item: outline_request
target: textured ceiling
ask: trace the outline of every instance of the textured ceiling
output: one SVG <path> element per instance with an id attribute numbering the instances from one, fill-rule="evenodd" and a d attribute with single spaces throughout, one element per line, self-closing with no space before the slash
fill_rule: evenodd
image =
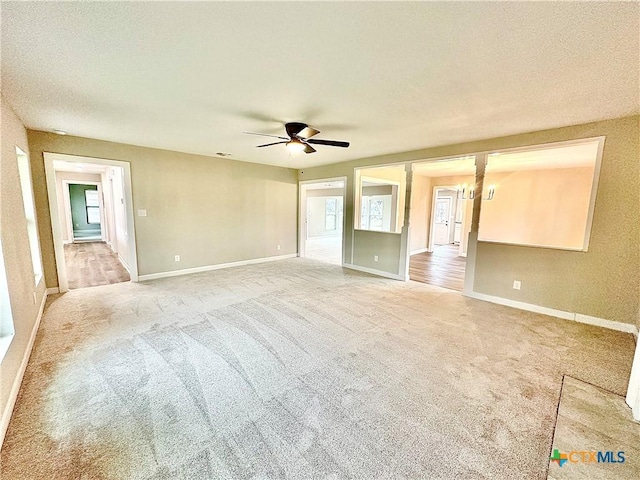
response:
<path id="1" fill-rule="evenodd" d="M 44 130 L 62 129 L 73 135 L 201 154 L 230 153 L 233 159 L 293 167 L 304 167 L 624 116 L 639 113 L 639 3 L 537 2 L 458 3 L 414 2 L 152 2 L 2 2 L 2 93 L 28 128 Z M 318 137 L 352 142 L 348 149 L 319 146 L 316 154 L 288 156 L 283 145 L 256 150 L 262 138 L 241 134 L 249 130 L 281 135 L 284 121 L 303 121 L 323 131 Z"/>

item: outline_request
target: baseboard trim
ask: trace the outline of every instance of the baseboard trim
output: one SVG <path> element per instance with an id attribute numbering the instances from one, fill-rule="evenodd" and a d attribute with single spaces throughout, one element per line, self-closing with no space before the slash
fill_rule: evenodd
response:
<path id="1" fill-rule="evenodd" d="M 120 254 L 117 254 L 118 259 L 122 265 L 127 271 L 131 276 L 131 274 L 130 268 L 128 264 L 128 263 L 124 261 Z"/>
<path id="2" fill-rule="evenodd" d="M 425 248 L 422 248 L 410 251 L 410 256 L 411 256 L 422 253 L 429 252 L 429 250 L 426 246 Z"/>
<path id="3" fill-rule="evenodd" d="M 622 322 L 614 321 L 597 317 L 576 313 L 575 316 L 575 321 L 579 322 L 619 331 L 630 333 L 637 337 L 638 335 L 638 330 L 636 326 L 631 324 L 627 324 Z"/>
<path id="4" fill-rule="evenodd" d="M 46 294 L 48 295 L 52 295 L 60 293 L 59 288 L 60 287 L 51 287 L 46 289 Z"/>
<path id="5" fill-rule="evenodd" d="M 163 278 L 199 273 L 216 270 L 235 267 L 281 260 L 297 257 L 298 253 L 290 254 L 269 257 L 265 257 L 235 262 L 197 267 L 186 269 L 142 275 L 138 277 L 139 282 Z"/>
<path id="6" fill-rule="evenodd" d="M 0 449 L 3 444 L 5 437 L 15 406 L 23 379 L 29 360 L 45 307 L 48 294 L 48 288 L 44 293 L 35 323 L 34 324 L 24 355 L 8 396 L 8 401 L 1 418 L 0 423 Z"/>
<path id="7" fill-rule="evenodd" d="M 564 311 L 537 305 L 475 292 L 465 291 L 462 293 L 468 297 L 523 310 L 555 317 L 558 318 L 601 327 L 632 334 L 637 337 L 639 332 L 635 325 L 625 323 L 577 313 Z"/>
<path id="8" fill-rule="evenodd" d="M 374 275 L 401 281 L 406 281 L 404 276 L 387 272 L 369 268 L 356 265 L 352 264 L 342 264 L 342 267 Z"/>

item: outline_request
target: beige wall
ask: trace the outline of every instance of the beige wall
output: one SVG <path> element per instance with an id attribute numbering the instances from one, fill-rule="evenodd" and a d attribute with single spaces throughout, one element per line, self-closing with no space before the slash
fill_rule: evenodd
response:
<path id="1" fill-rule="evenodd" d="M 57 280 L 43 159 L 43 151 L 123 161 L 131 163 L 134 210 L 147 209 L 148 217 L 135 217 L 138 265 L 140 275 L 296 253 L 297 205 L 297 179 L 295 170 L 128 145 L 70 136 L 63 136 L 37 131 L 28 131 L 29 143 L 46 281 L 49 287 L 57 286 Z M 174 262 L 174 255 L 181 255 L 180 263 Z"/>
<path id="2" fill-rule="evenodd" d="M 384 232 L 356 230 L 354 241 L 355 244 L 353 264 L 358 266 L 389 273 L 395 275 L 399 275 L 399 258 L 401 250 L 400 234 Z M 375 260 L 374 256 L 378 256 L 378 261 Z"/>
<path id="3" fill-rule="evenodd" d="M 501 242 L 525 245 L 552 246 L 562 248 L 583 249 L 594 171 L 593 167 L 571 168 L 490 173 L 485 176 L 485 185 L 496 184 L 496 194 L 492 200 L 483 200 L 480 221 L 479 240 Z"/>
<path id="4" fill-rule="evenodd" d="M 344 206 L 348 229 L 345 233 L 345 258 L 350 259 L 352 254 L 353 224 L 353 190 L 354 168 L 393 163 L 410 162 L 436 158 L 450 158 L 481 152 L 602 136 L 606 136 L 595 208 L 589 252 L 572 252 L 541 248 L 513 246 L 483 242 L 478 245 L 474 289 L 478 292 L 529 303 L 633 324 L 637 322 L 640 287 L 640 214 L 639 115 L 587 124 L 394 154 L 300 170 L 299 180 L 307 180 L 347 176 L 347 201 Z M 521 279 L 523 287 L 520 291 L 511 289 L 514 278 Z M 396 245 L 389 245 L 389 253 L 396 249 Z M 354 258 L 360 258 L 360 252 L 354 251 Z"/>
<path id="5" fill-rule="evenodd" d="M 1 98 L 1 120 L 0 195 L 0 230 L 11 308 L 15 331 L 15 335 L 1 364 L 0 387 L 0 407 L 2 414 L 2 422 L 0 430 L 0 439 L 3 438 L 12 406 L 10 402 L 10 394 L 19 373 L 20 366 L 26 353 L 29 342 L 45 292 L 45 283 L 41 279 L 37 287 L 34 284 L 34 276 L 19 178 L 15 148 L 17 146 L 29 155 L 26 131 L 21 122 L 7 103 Z M 35 303 L 33 296 L 35 291 Z"/>
<path id="6" fill-rule="evenodd" d="M 559 130 L 583 137 L 606 135 L 589 248 L 587 252 L 573 252 L 550 249 L 512 246 L 485 242 L 479 242 L 475 282 L 475 290 L 482 293 L 567 311 L 633 324 L 637 322 L 637 312 L 640 295 L 640 253 L 638 247 L 640 240 L 640 185 L 639 116 Z M 522 281 L 522 291 L 511 289 L 514 278 Z"/>
<path id="7" fill-rule="evenodd" d="M 432 201 L 432 187 L 431 178 L 413 173 L 412 179 L 411 202 L 410 225 L 410 249 L 412 252 L 428 248 L 431 207 Z"/>

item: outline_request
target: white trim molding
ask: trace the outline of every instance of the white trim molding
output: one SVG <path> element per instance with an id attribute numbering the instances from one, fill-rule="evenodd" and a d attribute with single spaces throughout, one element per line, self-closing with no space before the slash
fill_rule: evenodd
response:
<path id="1" fill-rule="evenodd" d="M 240 266 L 263 263 L 287 259 L 291 258 L 295 258 L 299 255 L 296 253 L 277 256 L 265 257 L 228 263 L 204 266 L 178 270 L 143 275 L 139 275 L 138 280 L 143 281 L 158 279 L 191 274 L 229 268 Z"/>
<path id="2" fill-rule="evenodd" d="M 626 403 L 631 407 L 634 420 L 640 423 L 640 342 L 636 342 L 636 348 L 626 397 Z"/>
<path id="3" fill-rule="evenodd" d="M 415 249 L 417 250 L 411 250 L 410 253 L 411 256 L 427 252 L 431 252 L 428 247 L 424 247 L 426 248 Z"/>
<path id="4" fill-rule="evenodd" d="M 374 275 L 401 281 L 406 281 L 409 279 L 401 275 L 369 268 L 360 266 L 353 264 L 342 264 L 342 267 Z"/>
<path id="5" fill-rule="evenodd" d="M 573 312 L 569 312 L 513 300 L 465 290 L 462 295 L 472 298 L 523 310 L 546 315 L 558 318 L 601 327 L 632 334 L 637 337 L 639 332 L 635 325 L 591 316 Z"/>
<path id="6" fill-rule="evenodd" d="M 135 232 L 135 226 L 133 204 L 131 169 L 130 163 L 125 161 L 80 156 L 47 152 L 43 152 L 50 214 L 51 225 L 56 263 L 56 268 L 59 290 L 63 293 L 69 290 L 65 266 L 64 247 L 57 197 L 57 185 L 54 161 L 61 160 L 70 163 L 88 163 L 121 168 L 124 173 L 123 182 L 123 191 L 125 210 L 127 246 L 130 257 L 130 261 L 127 269 L 130 274 L 131 282 L 138 282 L 138 267 Z"/>
<path id="7" fill-rule="evenodd" d="M 0 420 L 0 446 L 2 446 L 15 406 L 25 373 L 30 357 L 44 311 L 48 294 L 48 288 L 44 293 L 36 320 L 33 327 L 24 355 L 8 396 L 8 400 Z"/>

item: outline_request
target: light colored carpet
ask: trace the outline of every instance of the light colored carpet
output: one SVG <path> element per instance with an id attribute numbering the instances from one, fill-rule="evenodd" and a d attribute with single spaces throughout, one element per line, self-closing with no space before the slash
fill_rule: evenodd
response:
<path id="1" fill-rule="evenodd" d="M 2 479 L 187 479 L 344 478 L 543 479 L 546 475 L 563 373 L 624 394 L 634 347 L 633 336 L 463 298 L 459 293 L 417 283 L 387 280 L 300 258 L 135 284 L 124 283 L 73 291 L 49 300 L 2 452 Z"/>
<path id="2" fill-rule="evenodd" d="M 640 424 L 633 421 L 631 409 L 626 405 L 624 397 L 570 377 L 566 376 L 563 384 L 552 451 L 558 450 L 557 458 L 562 459 L 562 455 L 566 455 L 566 462 L 551 462 L 548 480 L 612 480 L 640 480 Z M 600 452 L 601 461 L 597 461 L 599 456 L 581 452 Z M 612 452 L 608 457 L 606 452 Z"/>

